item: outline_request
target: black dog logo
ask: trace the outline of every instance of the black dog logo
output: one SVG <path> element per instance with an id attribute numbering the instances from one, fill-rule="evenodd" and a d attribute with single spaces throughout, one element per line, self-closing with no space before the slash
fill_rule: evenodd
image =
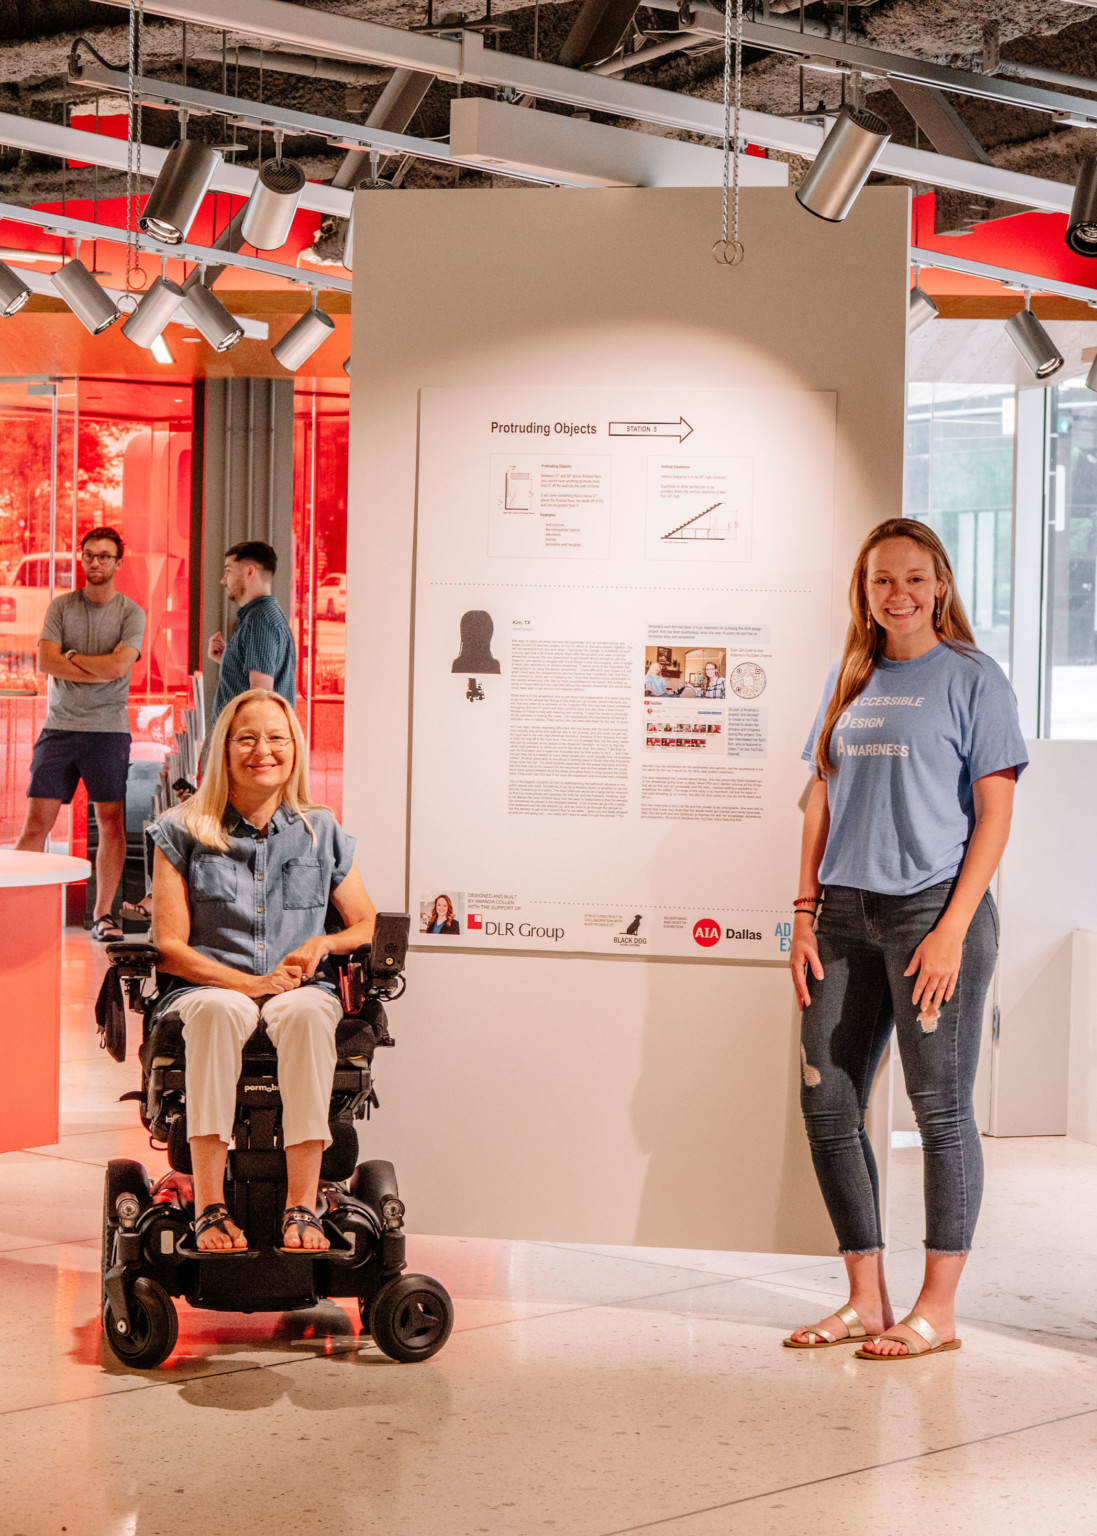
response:
<path id="1" fill-rule="evenodd" d="M 624 931 L 626 935 L 637 935 L 641 924 L 641 915 L 637 914 L 629 925 Z"/>

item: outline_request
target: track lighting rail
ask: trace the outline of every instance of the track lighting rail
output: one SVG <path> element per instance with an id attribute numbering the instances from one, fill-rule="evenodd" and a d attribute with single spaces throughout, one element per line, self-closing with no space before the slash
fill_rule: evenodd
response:
<path id="1" fill-rule="evenodd" d="M 987 279 L 1007 287 L 1039 294 L 1048 294 L 1080 301 L 1097 309 L 1097 289 L 1084 287 L 1050 278 L 978 262 L 922 248 L 912 248 L 910 254 L 911 265 L 926 269 L 933 268 Z"/>
<path id="2" fill-rule="evenodd" d="M 275 0 L 144 0 L 144 11 L 320 54 L 434 74 L 437 78 L 493 88 L 509 88 L 520 95 L 701 134 L 718 141 L 723 135 L 723 109 L 719 102 L 486 49 L 481 34 L 465 31 L 456 39 L 412 33 L 355 18 Z M 1048 211 L 1069 212 L 1072 188 L 1042 178 L 888 143 L 875 167 L 879 173 Z M 746 109 L 741 114 L 741 133 L 752 143 L 815 159 L 825 136 L 817 126 Z M 1005 99 L 1000 92 L 1019 93 L 1033 109 L 1057 113 L 1064 102 L 1076 116 L 1085 113 L 1097 120 L 1097 104 L 989 76 L 973 76 L 957 70 L 956 75 Z M 905 78 L 922 79 L 918 61 L 893 56 L 905 69 Z M 364 130 L 360 125 L 339 124 L 344 139 L 363 141 Z M 770 25 L 770 30 L 786 42 L 801 34 Z M 493 174 L 509 174 L 506 165 L 492 167 Z M 812 51 L 825 40 L 811 34 Z M 165 81 L 157 84 L 166 95 L 173 89 Z M 124 0 L 106 0 L 125 9 Z M 563 176 L 551 178 L 558 184 L 567 184 Z M 924 83 L 941 84 L 935 75 Z"/>
<path id="3" fill-rule="evenodd" d="M 224 267 L 232 266 L 276 276 L 290 283 L 310 288 L 350 293 L 352 289 L 351 281 L 337 276 L 324 274 L 318 269 L 304 270 L 236 252 L 196 245 L 186 241 L 175 245 L 168 245 L 141 235 L 138 240 L 139 248 L 167 258 Z M 64 239 L 124 242 L 127 232 L 116 227 L 0 202 L 0 218 L 36 227 Z M 59 262 L 65 259 L 59 252 Z"/>

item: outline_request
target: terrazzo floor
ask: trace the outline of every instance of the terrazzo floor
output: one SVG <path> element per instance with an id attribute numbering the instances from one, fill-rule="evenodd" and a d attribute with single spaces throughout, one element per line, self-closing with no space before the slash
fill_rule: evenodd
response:
<path id="1" fill-rule="evenodd" d="M 664 1536 L 926 1536 L 1097 1536 L 1097 1147 L 1061 1139 L 987 1141 L 987 1203 L 960 1300 L 962 1351 L 894 1367 L 867 1365 L 843 1348 L 811 1354 L 780 1349 L 781 1335 L 845 1299 L 836 1258 L 613 1248 L 430 1237 L 410 1239 L 410 1267 L 442 1278 L 456 1300 L 457 1326 L 445 1350 L 423 1366 L 398 1366 L 360 1336 L 356 1312 L 331 1301 L 308 1313 L 237 1315 L 192 1311 L 181 1302 L 179 1346 L 159 1371 L 129 1371 L 102 1347 L 97 1323 L 102 1166 L 113 1156 L 136 1156 L 160 1172 L 131 1106 L 116 1104 L 134 1067 L 119 1068 L 98 1050 L 89 1006 L 104 959 L 81 934 L 65 936 L 61 1143 L 0 1156 L 0 1536 L 265 1536 L 322 1532 L 329 1536 L 617 1536 L 650 1530 Z M 890 1281 L 897 1308 L 912 1301 L 920 1267 L 920 1151 L 894 1151 Z"/>

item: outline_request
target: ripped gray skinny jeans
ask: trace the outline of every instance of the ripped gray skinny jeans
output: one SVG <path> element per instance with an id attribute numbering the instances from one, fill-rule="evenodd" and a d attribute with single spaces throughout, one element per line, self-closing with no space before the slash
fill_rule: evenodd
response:
<path id="1" fill-rule="evenodd" d="M 957 988 L 935 1022 L 921 1017 L 911 1001 L 915 978 L 903 976 L 916 948 L 944 912 L 956 883 L 950 880 L 912 895 L 897 896 L 838 886 L 827 886 L 816 933 L 824 980 L 807 975 L 812 1004 L 803 1010 L 801 1034 L 801 1100 L 814 1167 L 842 1254 L 874 1253 L 883 1250 L 877 1168 L 864 1123 L 870 1088 L 891 1033 L 895 1028 L 906 1083 L 923 1143 L 927 1251 L 958 1255 L 970 1251 L 982 1195 L 983 1161 L 972 1101 L 985 998 L 998 953 L 998 915 L 989 891 L 981 900 L 965 938 Z"/>

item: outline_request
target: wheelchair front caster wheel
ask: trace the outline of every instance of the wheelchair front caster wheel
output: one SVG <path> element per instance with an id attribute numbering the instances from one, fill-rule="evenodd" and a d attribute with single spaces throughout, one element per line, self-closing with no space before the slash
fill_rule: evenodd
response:
<path id="1" fill-rule="evenodd" d="M 103 1331 L 110 1349 L 119 1361 L 135 1369 L 152 1369 L 158 1366 L 170 1355 L 176 1344 L 178 1332 L 177 1312 L 170 1296 L 157 1282 L 147 1277 L 139 1277 L 134 1284 L 129 1306 L 130 1326 L 123 1332 L 107 1301 L 103 1309 Z"/>
<path id="2" fill-rule="evenodd" d="M 369 1310 L 368 1330 L 379 1348 L 392 1359 L 405 1363 L 416 1363 L 430 1358 L 444 1346 L 452 1331 L 454 1316 L 452 1301 L 444 1287 L 437 1281 L 425 1275 L 404 1274 L 382 1287 Z"/>

